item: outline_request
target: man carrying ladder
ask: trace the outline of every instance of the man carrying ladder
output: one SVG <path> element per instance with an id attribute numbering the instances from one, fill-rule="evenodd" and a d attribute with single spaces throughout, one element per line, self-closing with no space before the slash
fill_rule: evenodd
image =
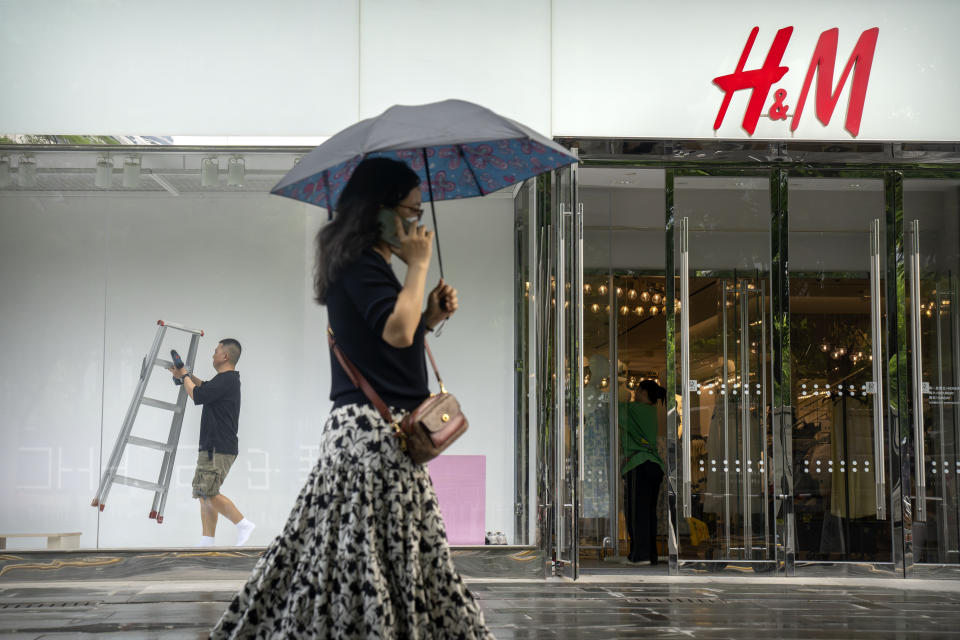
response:
<path id="1" fill-rule="evenodd" d="M 238 535 L 236 545 L 241 546 L 246 543 L 255 527 L 254 523 L 247 520 L 230 499 L 220 493 L 221 486 L 238 453 L 238 426 L 240 406 L 240 378 L 236 368 L 241 352 L 241 346 L 237 340 L 228 337 L 218 343 L 213 355 L 213 366 L 218 375 L 206 382 L 189 373 L 185 367 L 169 369 L 175 378 L 182 380 L 185 389 L 196 405 L 202 405 L 198 460 L 193 483 L 193 497 L 200 500 L 201 509 L 202 537 L 199 546 L 213 546 L 218 515 L 223 515 L 237 526 Z"/>

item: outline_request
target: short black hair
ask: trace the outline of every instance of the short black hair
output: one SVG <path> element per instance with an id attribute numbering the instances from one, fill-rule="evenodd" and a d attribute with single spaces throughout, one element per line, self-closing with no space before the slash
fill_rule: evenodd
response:
<path id="1" fill-rule="evenodd" d="M 231 363 L 236 366 L 242 352 L 242 348 L 240 344 L 236 339 L 230 338 L 225 338 L 219 341 L 219 344 L 223 345 L 227 352 Z"/>
<path id="2" fill-rule="evenodd" d="M 640 382 L 638 386 L 641 389 L 645 391 L 652 404 L 656 404 L 658 402 L 665 402 L 666 396 L 666 389 L 653 380 L 648 379 Z"/>

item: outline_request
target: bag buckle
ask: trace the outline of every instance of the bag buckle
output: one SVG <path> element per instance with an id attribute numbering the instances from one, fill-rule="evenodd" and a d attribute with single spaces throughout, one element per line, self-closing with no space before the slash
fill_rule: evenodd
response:
<path id="1" fill-rule="evenodd" d="M 400 439 L 400 446 L 401 450 L 406 451 L 407 449 L 407 437 L 406 433 L 402 430 L 398 422 L 395 421 L 392 425 L 395 431 L 396 436 Z"/>

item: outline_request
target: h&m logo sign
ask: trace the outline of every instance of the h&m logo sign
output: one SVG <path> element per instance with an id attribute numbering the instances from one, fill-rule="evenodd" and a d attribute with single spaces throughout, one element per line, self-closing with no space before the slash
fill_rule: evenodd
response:
<path id="1" fill-rule="evenodd" d="M 787 92 L 781 88 L 776 89 L 768 114 L 771 120 L 791 120 L 790 131 L 795 131 L 799 124 L 813 80 L 816 74 L 815 101 L 816 116 L 824 126 L 828 125 L 848 78 L 853 73 L 844 128 L 855 138 L 859 133 L 864 105 L 879 29 L 875 27 L 864 31 L 856 43 L 837 82 L 833 82 L 837 53 L 839 29 L 835 28 L 823 32 L 819 37 L 798 98 L 792 113 L 788 113 L 790 105 L 786 104 Z M 752 91 L 742 124 L 747 133 L 753 135 L 771 89 L 789 71 L 789 67 L 780 64 L 794 27 L 784 27 L 777 32 L 762 67 L 745 71 L 744 66 L 759 32 L 759 27 L 754 27 L 749 36 L 734 73 L 714 78 L 712 82 L 725 92 L 713 128 L 717 131 L 722 124 L 733 95 L 737 91 L 748 89 Z"/>

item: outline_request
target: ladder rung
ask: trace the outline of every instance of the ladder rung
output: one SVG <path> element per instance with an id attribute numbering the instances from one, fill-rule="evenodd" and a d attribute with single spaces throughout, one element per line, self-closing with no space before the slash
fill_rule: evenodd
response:
<path id="1" fill-rule="evenodd" d="M 147 397 L 143 397 L 140 404 L 171 411 L 175 413 L 180 413 L 181 411 L 180 407 L 176 404 L 163 401 Z"/>
<path id="2" fill-rule="evenodd" d="M 176 329 L 201 336 L 204 336 L 204 332 L 199 329 L 195 329 L 187 327 L 178 323 L 167 322 L 162 320 L 158 320 L 156 324 L 170 328 Z"/>
<path id="3" fill-rule="evenodd" d="M 172 361 L 157 358 L 154 362 L 155 366 L 162 367 L 166 369 L 170 368 L 174 366 Z"/>
<path id="4" fill-rule="evenodd" d="M 113 479 L 114 482 L 134 487 L 148 490 L 156 492 L 162 490 L 162 488 L 159 484 L 119 475 L 115 475 Z"/>
<path id="5" fill-rule="evenodd" d="M 174 448 L 165 443 L 148 439 L 135 436 L 128 436 L 127 442 L 134 445 L 166 451 L 170 451 Z"/>

